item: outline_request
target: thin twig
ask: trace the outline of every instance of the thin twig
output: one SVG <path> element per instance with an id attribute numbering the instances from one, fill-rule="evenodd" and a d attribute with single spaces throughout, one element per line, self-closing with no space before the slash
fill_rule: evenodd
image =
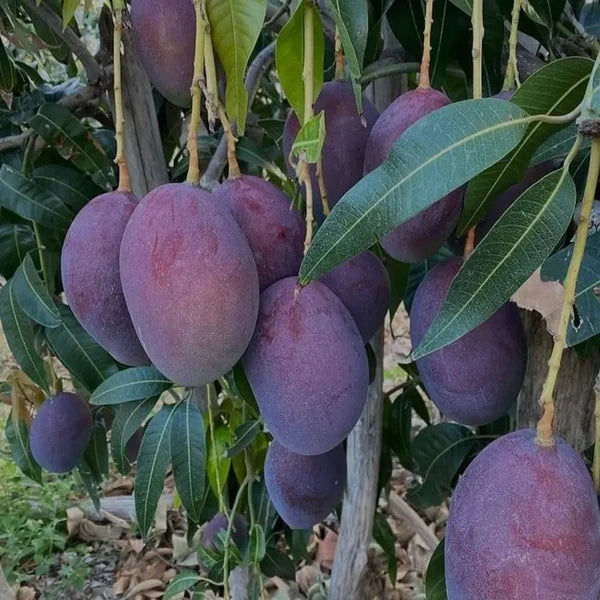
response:
<path id="1" fill-rule="evenodd" d="M 275 41 L 263 49 L 255 58 L 249 68 L 246 78 L 245 87 L 249 97 L 248 107 L 250 107 L 257 93 L 262 78 L 264 74 L 273 62 L 275 50 Z M 228 149 L 227 136 L 223 135 L 215 152 L 209 164 L 206 169 L 201 181 L 201 186 L 207 189 L 212 189 L 216 186 L 223 171 L 227 163 L 227 155 Z"/>
<path id="2" fill-rule="evenodd" d="M 554 345 L 548 364 L 548 373 L 544 383 L 540 399 L 543 409 L 543 415 L 538 423 L 536 440 L 539 445 L 550 446 L 554 444 L 553 427 L 554 409 L 554 393 L 564 349 L 566 345 L 567 332 L 574 305 L 577 281 L 585 250 L 592 207 L 600 169 L 600 139 L 593 139 L 587 179 L 573 252 L 564 284 L 565 294 L 562 306 L 559 324 L 555 337 Z M 563 178 L 568 174 L 568 169 L 581 144 L 581 137 L 578 137 L 563 167 Z"/>

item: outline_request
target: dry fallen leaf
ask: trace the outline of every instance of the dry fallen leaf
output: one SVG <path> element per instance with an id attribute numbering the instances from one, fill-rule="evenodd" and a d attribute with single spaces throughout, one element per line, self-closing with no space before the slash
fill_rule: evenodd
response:
<path id="1" fill-rule="evenodd" d="M 26 586 L 23 586 L 17 589 L 16 600 L 35 600 L 36 592 L 34 588 Z"/>
<path id="2" fill-rule="evenodd" d="M 121 595 L 125 593 L 129 587 L 129 585 L 131 580 L 129 576 L 121 575 L 113 585 L 113 593 L 116 595 Z"/>
<path id="3" fill-rule="evenodd" d="M 145 544 L 142 539 L 136 538 L 130 538 L 128 539 L 129 545 L 136 554 L 140 554 L 143 551 Z"/>
<path id="4" fill-rule="evenodd" d="M 123 531 L 121 528 L 110 525 L 100 525 L 96 524 L 84 518 L 81 523 L 79 529 L 79 536 L 83 540 L 89 542 L 100 541 L 107 541 L 119 539 L 123 535 Z"/>
<path id="5" fill-rule="evenodd" d="M 512 300 L 521 308 L 538 312 L 545 320 L 548 331 L 553 335 L 556 333 L 560 316 L 560 312 L 565 293 L 564 288 L 559 281 L 543 281 L 541 278 L 541 269 L 537 269 L 513 296 Z"/>
<path id="6" fill-rule="evenodd" d="M 73 535 L 75 533 L 79 530 L 80 526 L 84 519 L 84 512 L 78 507 L 71 507 L 67 509 L 67 529 L 69 536 Z"/>
<path id="7" fill-rule="evenodd" d="M 157 589 L 164 590 L 165 584 L 159 579 L 149 579 L 151 580 L 146 580 L 139 583 L 129 591 L 126 597 L 125 596 L 126 600 L 135 596 L 139 594 L 142 594 L 148 591 Z"/>
<path id="8" fill-rule="evenodd" d="M 328 529 L 324 539 L 319 543 L 316 556 L 316 560 L 320 567 L 330 570 L 333 565 L 338 538 L 337 534 Z"/>

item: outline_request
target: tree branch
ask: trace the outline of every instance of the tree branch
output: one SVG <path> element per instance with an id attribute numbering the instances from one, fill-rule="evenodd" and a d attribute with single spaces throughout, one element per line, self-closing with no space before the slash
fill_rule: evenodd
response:
<path id="1" fill-rule="evenodd" d="M 67 44 L 72 52 L 78 57 L 86 71 L 89 82 L 94 83 L 98 82 L 102 76 L 102 69 L 79 37 L 69 27 L 63 28 L 62 19 L 42 2 L 38 6 L 34 0 L 22 0 L 30 11 L 34 13 L 48 25 L 53 32 Z"/>
<path id="2" fill-rule="evenodd" d="M 260 85 L 260 82 L 264 74 L 270 66 L 274 58 L 275 48 L 275 41 L 264 48 L 255 58 L 248 70 L 246 78 L 245 87 L 249 97 L 248 105 L 251 106 Z M 223 135 L 215 152 L 201 180 L 201 187 L 211 190 L 215 188 L 227 162 L 227 136 Z"/>

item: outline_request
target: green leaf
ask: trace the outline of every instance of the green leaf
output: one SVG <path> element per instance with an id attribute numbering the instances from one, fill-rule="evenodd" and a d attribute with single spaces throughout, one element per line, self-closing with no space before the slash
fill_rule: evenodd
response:
<path id="1" fill-rule="evenodd" d="M 76 211 L 80 210 L 84 206 L 92 199 L 105 191 L 98 186 L 88 177 L 77 170 L 57 165 L 45 165 L 35 169 L 32 177 L 34 182 L 52 193 L 70 207 Z"/>
<path id="2" fill-rule="evenodd" d="M 124 403 L 117 406 L 111 430 L 111 453 L 116 466 L 121 473 L 125 475 L 130 472 L 130 465 L 126 453 L 126 447 L 127 443 L 139 429 L 152 411 L 157 401 L 157 397 L 151 397 L 143 400 Z"/>
<path id="3" fill-rule="evenodd" d="M 192 571 L 183 571 L 174 577 L 169 584 L 163 596 L 163 600 L 169 600 L 175 596 L 193 588 L 198 583 L 201 581 L 200 575 Z"/>
<path id="4" fill-rule="evenodd" d="M 86 449 L 84 455 L 86 462 L 96 479 L 100 481 L 109 474 L 109 464 L 107 438 L 107 433 L 103 423 L 98 420 L 95 424 L 91 440 Z"/>
<path id="5" fill-rule="evenodd" d="M 164 482 L 170 459 L 170 435 L 172 422 L 175 410 L 173 406 L 164 406 L 156 416 L 151 420 L 146 429 L 141 445 L 138 457 L 138 464 L 135 482 L 135 500 L 136 516 L 142 535 L 146 536 L 152 524 L 158 503 L 164 488 Z"/>
<path id="6" fill-rule="evenodd" d="M 445 578 L 445 561 L 444 540 L 442 540 L 436 548 L 431 557 L 426 571 L 425 582 L 426 600 L 448 600 L 447 596 Z"/>
<path id="7" fill-rule="evenodd" d="M 14 291 L 21 307 L 26 314 L 34 321 L 46 327 L 52 328 L 60 325 L 60 315 L 45 285 L 39 275 L 30 254 L 27 254 L 22 263 L 16 272 L 13 279 Z"/>
<path id="8" fill-rule="evenodd" d="M 270 499 L 263 480 L 254 483 L 252 490 L 252 499 L 256 515 L 256 522 L 260 524 L 267 537 L 270 534 L 278 518 L 277 513 Z"/>
<path id="9" fill-rule="evenodd" d="M 99 482 L 91 468 L 88 464 L 85 458 L 83 458 L 77 468 L 77 472 L 82 482 L 88 493 L 97 512 L 101 511 L 100 510 Z"/>
<path id="10" fill-rule="evenodd" d="M 80 4 L 80 0 L 64 0 L 62 12 L 63 28 L 66 28 L 74 16 L 76 11 Z"/>
<path id="11" fill-rule="evenodd" d="M 600 299 L 598 293 L 600 286 L 600 233 L 589 236 L 576 288 L 575 305 L 577 309 L 577 315 L 572 315 L 569 321 L 569 327 L 567 331 L 567 346 L 572 346 L 587 340 L 600 332 Z M 542 267 L 541 276 L 544 281 L 559 281 L 563 284 L 573 254 L 574 244 L 570 244 L 569 246 L 549 258 Z"/>
<path id="12" fill-rule="evenodd" d="M 0 38 L 0 92 L 11 93 L 16 83 L 16 76 L 14 64 L 6 49 L 2 40 Z"/>
<path id="13" fill-rule="evenodd" d="M 473 447 L 482 436 L 474 436 L 468 428 L 460 425 L 443 423 L 425 428 L 418 434 L 413 443 L 413 454 L 415 465 L 415 470 L 422 478 L 422 483 L 409 490 L 407 500 L 416 507 L 425 508 L 441 504 L 450 494 L 453 482 L 462 465 Z"/>
<path id="14" fill-rule="evenodd" d="M 9 280 L 0 291 L 0 319 L 5 338 L 14 357 L 25 373 L 46 392 L 50 392 L 45 364 L 35 344 L 35 334 L 33 324 L 19 306 L 12 280 Z"/>
<path id="15" fill-rule="evenodd" d="M 404 298 L 407 287 L 411 265 L 397 261 L 386 255 L 384 263 L 390 279 L 391 286 L 390 303 L 389 305 L 390 319 L 393 322 L 394 317 Z"/>
<path id="16" fill-rule="evenodd" d="M 248 556 L 250 561 L 255 565 L 259 565 L 264 558 L 266 553 L 266 544 L 264 531 L 260 525 L 256 523 L 250 530 L 249 535 Z"/>
<path id="17" fill-rule="evenodd" d="M 68 307 L 62 304 L 56 304 L 61 318 L 60 326 L 50 329 L 46 329 L 46 338 L 57 356 L 69 371 L 90 391 L 96 388 L 106 379 L 118 371 L 117 365 L 113 358 L 102 348 L 94 340 L 79 324 Z"/>
<path id="18" fill-rule="evenodd" d="M 227 456 L 232 458 L 238 455 L 251 445 L 256 437 L 261 428 L 260 421 L 253 420 L 245 423 L 236 428 L 234 442 L 227 450 Z"/>
<path id="19" fill-rule="evenodd" d="M 24 218 L 46 226 L 50 228 L 56 228 L 67 229 L 74 216 L 70 209 L 58 198 L 47 190 L 36 184 L 16 170 L 4 163 L 0 171 L 0 205 Z"/>
<path id="20" fill-rule="evenodd" d="M 527 0 L 521 4 L 526 15 L 535 22 L 546 27 L 551 31 L 554 29 L 554 25 L 559 19 L 565 7 L 565 0 Z"/>
<path id="21" fill-rule="evenodd" d="M 295 566 L 293 562 L 286 553 L 285 554 L 275 546 L 267 546 L 265 556 L 260 565 L 261 571 L 266 577 L 279 577 L 285 580 L 295 581 Z"/>
<path id="22" fill-rule="evenodd" d="M 572 124 L 550 136 L 547 140 L 538 147 L 529 165 L 534 166 L 548 161 L 566 157 L 575 142 L 578 134 L 576 124 Z M 580 151 L 589 151 L 591 143 L 589 139 L 584 139 Z"/>
<path id="23" fill-rule="evenodd" d="M 570 57 L 552 62 L 535 73 L 512 96 L 510 103 L 515 104 L 531 115 L 563 115 L 575 109 L 581 102 L 593 65 L 591 60 L 578 57 Z M 512 185 L 521 181 L 537 147 L 562 126 L 538 122 L 530 123 L 526 133 L 516 148 L 507 156 L 473 179 L 469 184 L 465 198 L 463 212 L 458 228 L 458 237 L 462 236 L 482 218 L 498 195 Z"/>
<path id="24" fill-rule="evenodd" d="M 453 4 L 463 11 L 466 14 L 470 16 L 472 15 L 472 6 L 473 0 L 450 0 Z"/>
<path id="25" fill-rule="evenodd" d="M 200 516 L 204 502 L 206 471 L 206 450 L 204 424 L 201 412 L 194 403 L 189 401 L 179 404 L 174 413 L 171 431 L 171 459 L 176 487 L 179 496 L 189 518 L 196 523 L 200 523 Z"/>
<path id="26" fill-rule="evenodd" d="M 430 44 L 431 48 L 430 78 L 434 89 L 442 88 L 445 82 L 448 63 L 451 59 L 456 57 L 458 43 L 463 41 L 466 33 L 471 27 L 470 19 L 450 4 L 450 0 L 436 0 L 433 5 L 433 19 Z M 394 35 L 413 60 L 420 60 L 423 53 L 423 35 L 425 23 L 425 3 L 421 0 L 395 0 L 387 13 L 387 18 Z M 503 28 L 503 19 L 499 22 Z M 486 28 L 486 39 L 488 33 Z"/>
<path id="27" fill-rule="evenodd" d="M 389 428 L 391 433 L 390 445 L 393 451 L 399 459 L 402 466 L 410 470 L 412 469 L 412 450 L 411 441 L 412 419 L 412 396 L 420 394 L 415 388 L 411 388 L 394 400 L 391 406 Z"/>
<path id="28" fill-rule="evenodd" d="M 421 342 L 412 355 L 414 361 L 451 343 L 486 321 L 519 289 L 552 252 L 569 226 L 574 210 L 576 198 L 575 184 L 566 171 L 558 170 L 544 177 L 523 193 L 506 211 L 470 255 L 451 284 L 444 304 Z"/>
<path id="29" fill-rule="evenodd" d="M 396 552 L 395 545 L 395 538 L 387 520 L 381 513 L 376 513 L 373 528 L 373 537 L 375 541 L 383 550 L 387 558 L 389 577 L 392 584 L 395 584 L 397 571 Z"/>
<path id="30" fill-rule="evenodd" d="M 284 93 L 300 122 L 304 123 L 304 83 L 303 79 L 304 35 L 304 19 L 306 7 L 305 2 L 300 2 L 295 12 L 279 34 L 276 44 L 276 62 L 277 70 Z M 309 9 L 313 11 L 314 33 L 314 92 L 313 103 L 317 98 L 323 85 L 324 69 L 324 36 L 319 11 L 312 5 Z"/>
<path id="31" fill-rule="evenodd" d="M 207 0 L 206 7 L 211 28 L 212 40 L 227 77 L 226 94 L 226 109 L 230 120 L 237 123 L 237 131 L 239 135 L 243 134 L 245 127 L 246 115 L 248 108 L 248 95 L 244 85 L 244 76 L 249 58 L 254 48 L 263 26 L 267 4 L 266 0 L 229 0 L 225 2 L 221 0 Z"/>
<path id="32" fill-rule="evenodd" d="M 526 127 L 526 114 L 514 104 L 496 99 L 461 101 L 442 108 L 417 121 L 396 141 L 384 163 L 364 178 L 342 197 L 320 228 L 302 264 L 299 279 L 304 284 L 370 247 L 387 233 L 416 215 L 503 157 L 519 143 Z"/>
<path id="33" fill-rule="evenodd" d="M 240 399 L 244 401 L 251 410 L 254 415 L 258 415 L 259 413 L 258 406 L 253 392 L 247 378 L 241 361 L 239 361 L 232 370 L 232 375 L 233 383 L 232 387 L 234 392 Z"/>
<path id="34" fill-rule="evenodd" d="M 209 484 L 214 494 L 219 497 L 227 481 L 231 464 L 231 458 L 227 457 L 227 449 L 230 445 L 232 436 L 231 432 L 227 426 L 223 425 L 215 428 L 214 433 L 214 446 L 211 442 L 208 447 L 208 452 L 207 471 Z"/>
<path id="35" fill-rule="evenodd" d="M 23 224 L 15 224 L 7 223 L 5 224 L 0 224 L 0 273 L 6 280 L 10 279 L 29 251 L 37 247 L 33 230 L 29 225 Z"/>
<path id="36" fill-rule="evenodd" d="M 30 121 L 30 126 L 48 143 L 54 146 L 60 155 L 91 177 L 94 182 L 106 190 L 111 189 L 114 184 L 114 178 L 109 160 L 103 149 L 81 122 L 66 108 L 58 104 L 46 103 L 41 106 L 38 112 Z"/>
<path id="37" fill-rule="evenodd" d="M 8 418 L 6 423 L 5 434 L 11 450 L 11 454 L 15 463 L 24 475 L 36 482 L 42 484 L 42 475 L 40 466 L 37 464 L 31 453 L 29 441 L 29 431 L 25 422 L 20 419 L 15 422 L 12 412 Z"/>
<path id="38" fill-rule="evenodd" d="M 158 396 L 171 387 L 172 383 L 153 366 L 137 367 L 126 369 L 115 374 L 107 380 L 95 390 L 90 399 L 90 404 L 101 405 L 111 405 L 140 400 L 153 396 Z"/>
<path id="39" fill-rule="evenodd" d="M 323 110 L 319 114 L 312 118 L 300 129 L 292 147 L 292 154 L 299 160 L 312 164 L 318 163 L 321 157 L 326 135 L 325 118 L 325 114 Z"/>
<path id="40" fill-rule="evenodd" d="M 362 114 L 362 88 L 358 82 L 362 74 L 364 59 L 367 43 L 369 19 L 367 3 L 353 0 L 327 0 L 327 4 L 333 14 L 343 47 L 347 66 L 349 70 L 357 104 L 358 112 Z"/>

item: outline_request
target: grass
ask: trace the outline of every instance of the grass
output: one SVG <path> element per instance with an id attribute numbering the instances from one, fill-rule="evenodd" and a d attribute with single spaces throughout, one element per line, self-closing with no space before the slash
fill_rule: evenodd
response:
<path id="1" fill-rule="evenodd" d="M 44 485 L 40 486 L 22 475 L 13 462 L 4 431 L 4 424 L 8 415 L 7 407 L 0 405 L 0 562 L 10 585 L 35 582 L 39 585 L 48 578 L 53 582 L 44 592 L 43 598 L 51 600 L 70 596 L 69 592 L 82 589 L 90 570 L 85 558 L 91 549 L 85 545 L 73 545 L 68 538 L 66 526 L 66 511 L 68 500 L 78 496 L 81 490 L 72 476 L 44 476 Z"/>

